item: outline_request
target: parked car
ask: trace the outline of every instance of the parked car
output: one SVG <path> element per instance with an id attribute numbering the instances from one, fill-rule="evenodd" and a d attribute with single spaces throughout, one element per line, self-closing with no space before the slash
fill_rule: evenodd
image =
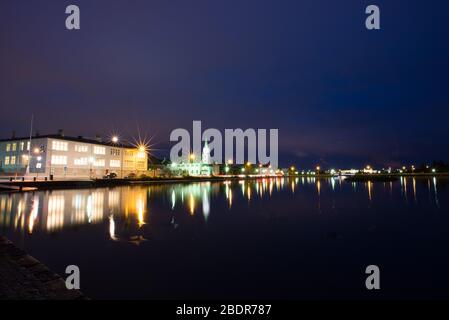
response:
<path id="1" fill-rule="evenodd" d="M 108 174 L 103 177 L 103 179 L 113 179 L 117 178 L 117 174 L 112 172 Z"/>

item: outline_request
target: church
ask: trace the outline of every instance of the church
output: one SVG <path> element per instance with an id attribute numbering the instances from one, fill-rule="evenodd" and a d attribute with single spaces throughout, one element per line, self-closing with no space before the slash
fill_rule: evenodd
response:
<path id="1" fill-rule="evenodd" d="M 201 161 L 197 161 L 197 158 L 195 154 L 191 154 L 189 158 L 179 163 L 172 163 L 170 166 L 171 172 L 176 175 L 180 175 L 182 176 L 186 175 L 191 176 L 211 176 L 215 175 L 219 173 L 219 166 L 211 163 L 210 149 L 206 140 L 202 152 Z"/>

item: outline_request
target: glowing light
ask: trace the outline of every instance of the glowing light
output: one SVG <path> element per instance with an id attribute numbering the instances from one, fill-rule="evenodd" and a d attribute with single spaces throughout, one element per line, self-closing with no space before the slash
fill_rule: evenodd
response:
<path id="1" fill-rule="evenodd" d="M 119 139 L 118 136 L 113 136 L 111 140 L 113 143 L 118 143 Z"/>
<path id="2" fill-rule="evenodd" d="M 233 207 L 232 206 L 232 198 L 233 194 L 232 196 L 232 190 L 229 190 L 229 199 L 228 197 L 229 203 L 229 208 Z"/>
<path id="3" fill-rule="evenodd" d="M 40 153 L 40 149 L 38 148 L 34 148 L 33 152 L 36 154 Z"/>
<path id="4" fill-rule="evenodd" d="M 172 211 L 175 207 L 176 201 L 176 197 L 175 192 L 173 189 L 172 192 L 171 198 L 172 204 Z"/>
<path id="5" fill-rule="evenodd" d="M 39 197 L 35 196 L 33 200 L 33 203 L 31 211 L 29 218 L 28 230 L 29 234 L 32 234 L 34 226 L 35 220 L 36 219 L 38 215 L 39 203 Z"/>
<path id="6" fill-rule="evenodd" d="M 372 199 L 372 182 L 368 181 L 368 195 L 370 202 Z"/>
<path id="7" fill-rule="evenodd" d="M 190 214 L 193 215 L 194 215 L 195 209 L 195 200 L 192 193 L 190 193 L 189 198 L 189 204 Z"/>
<path id="8" fill-rule="evenodd" d="M 109 218 L 109 233 L 110 239 L 115 241 L 118 240 L 115 234 L 115 222 L 112 214 Z"/>
<path id="9" fill-rule="evenodd" d="M 143 225 L 147 223 L 144 220 L 144 206 L 143 199 L 139 197 L 137 200 L 136 204 L 137 212 L 138 224 L 139 228 L 143 226 Z"/>
<path id="10" fill-rule="evenodd" d="M 234 164 L 233 163 L 233 160 L 231 159 L 230 159 L 226 162 L 230 165 Z"/>
<path id="11" fill-rule="evenodd" d="M 210 210 L 210 204 L 208 194 L 206 189 L 203 189 L 202 203 L 203 215 L 206 222 L 207 222 L 209 216 Z"/>
<path id="12" fill-rule="evenodd" d="M 316 166 L 316 171 L 320 171 L 321 167 L 320 169 L 320 166 Z"/>
<path id="13" fill-rule="evenodd" d="M 295 171 L 295 167 L 293 166 L 291 166 L 290 169 L 291 171 Z"/>
<path id="14" fill-rule="evenodd" d="M 436 169 L 432 169 L 432 173 L 435 173 L 436 171 Z"/>
<path id="15" fill-rule="evenodd" d="M 190 153 L 189 159 L 192 161 L 194 161 L 196 157 L 194 153 L 192 153 L 191 155 Z"/>

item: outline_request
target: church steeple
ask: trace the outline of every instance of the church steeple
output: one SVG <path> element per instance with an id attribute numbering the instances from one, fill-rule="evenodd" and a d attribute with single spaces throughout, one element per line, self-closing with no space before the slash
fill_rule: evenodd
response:
<path id="1" fill-rule="evenodd" d="M 210 164 L 210 149 L 209 149 L 207 140 L 206 139 L 202 152 L 202 163 L 205 164 Z"/>

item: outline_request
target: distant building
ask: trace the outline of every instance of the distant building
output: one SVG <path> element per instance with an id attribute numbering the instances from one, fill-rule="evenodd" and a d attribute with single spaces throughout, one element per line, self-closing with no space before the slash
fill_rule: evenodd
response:
<path id="1" fill-rule="evenodd" d="M 206 141 L 202 151 L 201 161 L 196 161 L 195 162 L 196 158 L 193 154 L 190 159 L 186 159 L 178 163 L 171 163 L 170 168 L 172 174 L 180 176 L 182 175 L 195 176 L 211 176 L 219 173 L 219 166 L 211 163 L 210 150 Z"/>
<path id="2" fill-rule="evenodd" d="M 67 137 L 61 132 L 55 135 L 35 136 L 31 138 L 15 138 L 0 140 L 0 174 L 5 176 L 48 177 L 73 179 L 82 178 L 100 178 L 114 172 L 118 177 L 125 177 L 131 174 L 139 174 L 147 172 L 147 154 L 145 149 L 116 143 L 109 143 L 103 142 L 99 139 L 87 139 L 80 137 Z"/>

